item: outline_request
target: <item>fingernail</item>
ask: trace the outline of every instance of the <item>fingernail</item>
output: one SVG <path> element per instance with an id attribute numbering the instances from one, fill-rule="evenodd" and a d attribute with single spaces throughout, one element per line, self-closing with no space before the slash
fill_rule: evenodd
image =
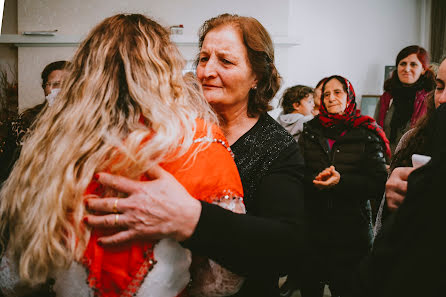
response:
<path id="1" fill-rule="evenodd" d="M 99 178 L 99 174 L 97 173 L 95 173 L 93 177 L 94 180 L 98 180 Z"/>

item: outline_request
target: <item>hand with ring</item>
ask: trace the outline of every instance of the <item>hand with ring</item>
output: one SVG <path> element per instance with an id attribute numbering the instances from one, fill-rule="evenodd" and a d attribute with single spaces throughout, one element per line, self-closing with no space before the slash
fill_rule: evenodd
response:
<path id="1" fill-rule="evenodd" d="M 113 206 L 113 213 L 118 213 L 117 206 L 119 199 L 120 198 L 116 198 L 116 199 Z"/>
<path id="2" fill-rule="evenodd" d="M 165 238 L 172 238 L 178 241 L 182 241 L 190 237 L 193 233 L 200 217 L 201 211 L 201 203 L 190 195 L 187 191 L 171 174 L 157 165 L 146 174 L 153 180 L 147 181 L 136 181 L 120 176 L 103 173 L 98 174 L 98 182 L 105 186 L 126 194 L 126 198 L 109 197 L 99 198 L 89 198 L 85 201 L 86 207 L 90 212 L 83 221 L 92 228 L 111 229 L 111 234 L 99 238 L 98 242 L 105 245 L 116 245 L 137 239 L 154 240 Z"/>

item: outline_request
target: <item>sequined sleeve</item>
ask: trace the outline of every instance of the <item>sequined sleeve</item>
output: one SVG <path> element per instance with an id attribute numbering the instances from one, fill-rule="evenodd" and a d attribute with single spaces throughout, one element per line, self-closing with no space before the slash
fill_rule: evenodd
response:
<path id="1" fill-rule="evenodd" d="M 220 206 L 233 212 L 243 214 L 246 212 L 243 200 L 243 189 L 236 165 L 233 159 L 233 155 L 229 145 L 219 129 L 214 128 L 213 133 L 213 137 L 201 136 L 196 138 L 192 149 L 201 146 L 192 163 L 185 162 L 187 170 L 182 171 L 180 170 L 176 171 L 175 177 L 186 187 L 193 197 L 206 202 Z M 191 281 L 188 292 L 192 296 L 228 296 L 237 293 L 243 284 L 244 278 L 226 269 L 217 263 L 207 258 L 193 256 L 191 268 Z"/>

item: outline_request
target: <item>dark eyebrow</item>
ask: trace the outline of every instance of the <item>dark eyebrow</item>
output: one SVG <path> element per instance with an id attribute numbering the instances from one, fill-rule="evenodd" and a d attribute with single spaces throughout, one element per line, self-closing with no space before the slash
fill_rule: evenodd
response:
<path id="1" fill-rule="evenodd" d="M 205 49 L 201 49 L 199 53 L 200 55 L 203 54 L 208 54 L 208 53 Z"/>
<path id="2" fill-rule="evenodd" d="M 230 59 L 234 61 L 238 61 L 238 57 L 232 53 L 228 51 L 217 51 L 217 56 L 221 58 Z"/>

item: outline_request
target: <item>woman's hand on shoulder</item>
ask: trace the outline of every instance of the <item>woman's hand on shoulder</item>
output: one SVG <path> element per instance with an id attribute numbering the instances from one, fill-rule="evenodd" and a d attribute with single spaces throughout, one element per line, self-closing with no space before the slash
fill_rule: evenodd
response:
<path id="1" fill-rule="evenodd" d="M 148 181 L 136 181 L 120 176 L 103 173 L 98 174 L 98 182 L 105 186 L 127 194 L 126 198 L 109 197 L 101 198 L 90 198 L 85 201 L 86 207 L 91 213 L 84 218 L 84 222 L 93 228 L 117 230 L 113 234 L 99 238 L 100 243 L 106 245 L 113 245 L 125 243 L 136 239 L 151 240 L 166 238 L 172 238 L 178 241 L 183 241 L 192 235 L 198 222 L 201 212 L 201 203 L 192 197 L 182 185 L 168 172 L 158 166 L 149 173 L 152 180 Z"/>
<path id="2" fill-rule="evenodd" d="M 334 186 L 339 183 L 341 177 L 339 172 L 335 170 L 335 166 L 330 166 L 318 174 L 313 181 L 313 183 L 317 188 L 321 189 L 325 189 L 330 188 Z"/>

